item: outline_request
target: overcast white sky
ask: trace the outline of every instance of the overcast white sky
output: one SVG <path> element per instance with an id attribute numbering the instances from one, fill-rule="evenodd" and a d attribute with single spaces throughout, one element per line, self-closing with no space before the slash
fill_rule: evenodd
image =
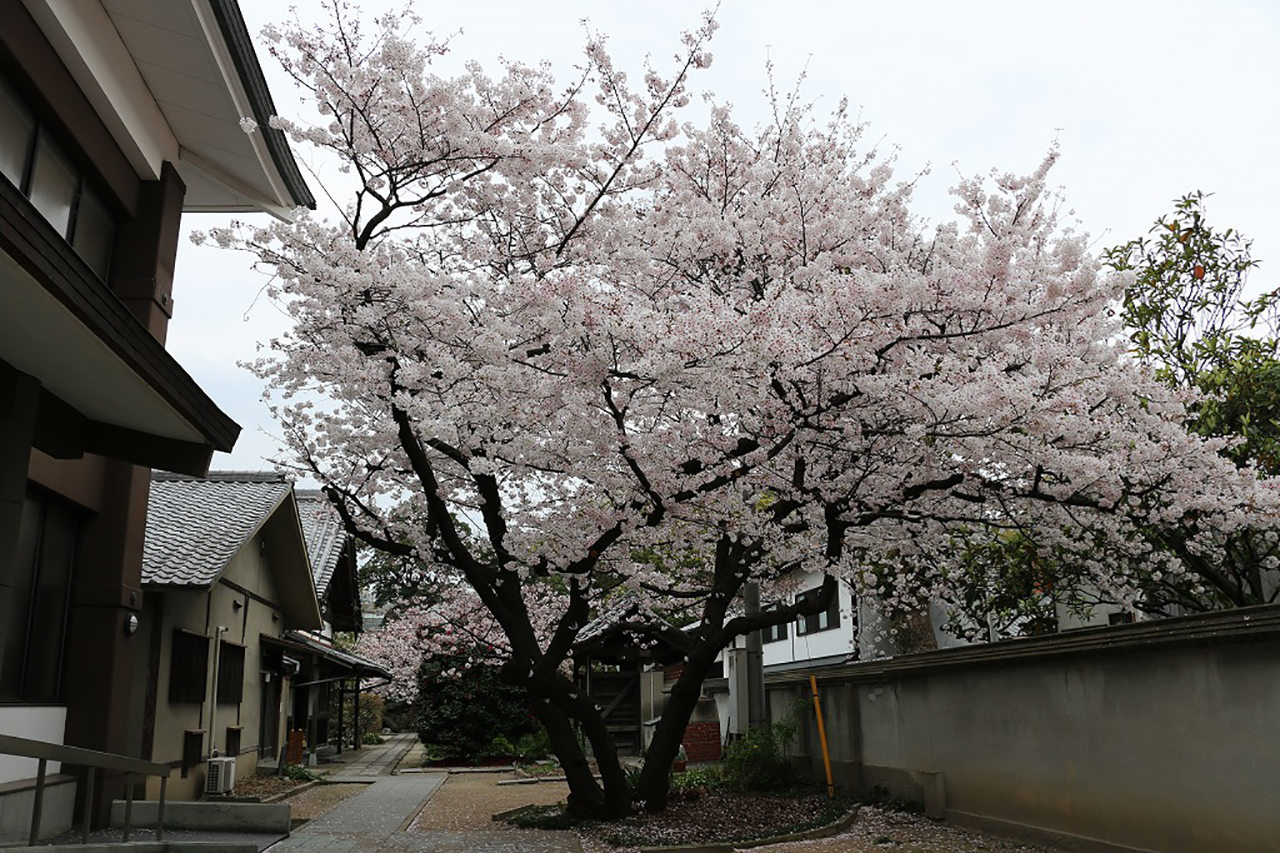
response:
<path id="1" fill-rule="evenodd" d="M 1280 287 L 1280 170 L 1276 163 L 1280 124 L 1280 5 L 1267 0 L 1198 2 L 1120 0 L 1062 3 L 897 0 L 893 2 L 794 0 L 722 0 L 712 68 L 695 76 L 694 85 L 734 104 L 743 125 L 765 120 L 765 60 L 772 57 L 779 86 L 789 87 L 807 66 L 803 95 L 831 108 L 845 96 L 870 124 L 867 138 L 898 149 L 897 176 L 907 179 L 927 165 L 933 170 L 916 187 L 917 211 L 935 221 L 953 218 L 947 190 L 961 174 L 1034 169 L 1055 137 L 1063 156 L 1051 175 L 1097 250 L 1142 235 L 1179 195 L 1197 188 L 1214 194 L 1207 207 L 1214 226 L 1235 228 L 1254 239 L 1254 256 L 1265 263 L 1253 273 L 1252 290 Z M 445 4 L 420 1 L 414 7 L 426 29 L 441 35 L 459 32 L 436 72 L 448 75 L 473 58 L 497 73 L 498 55 L 533 63 L 547 58 L 566 82 L 581 53 L 584 19 L 607 36 L 618 67 L 637 72 L 646 53 L 659 67 L 676 49 L 680 32 L 696 26 L 701 6 L 691 1 L 485 0 Z M 214 468 L 260 469 L 275 452 L 274 431 L 256 379 L 235 364 L 286 327 L 282 315 L 258 295 L 266 280 L 249 270 L 249 256 L 192 245 L 181 240 L 169 348 L 219 405 L 244 427 L 234 454 L 215 457 Z M 258 34 L 264 23 L 285 20 L 293 3 L 304 20 L 321 12 L 315 0 L 240 0 L 281 114 L 306 115 L 291 81 L 274 65 Z M 218 216 L 192 215 L 184 223 L 202 231 L 220 223 Z M 297 149 L 297 157 L 324 175 L 328 165 Z M 368 13 L 393 6 L 385 0 L 370 0 L 362 6 Z"/>

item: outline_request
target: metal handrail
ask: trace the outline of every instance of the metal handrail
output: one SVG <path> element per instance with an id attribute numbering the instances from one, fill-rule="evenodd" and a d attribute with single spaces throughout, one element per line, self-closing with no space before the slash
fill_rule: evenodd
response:
<path id="1" fill-rule="evenodd" d="M 54 761 L 86 767 L 86 796 L 81 831 L 81 843 L 87 843 L 90 830 L 90 820 L 96 778 L 99 768 L 125 772 L 126 798 L 123 832 L 123 841 L 128 842 L 130 833 L 133 797 L 133 776 L 138 775 L 160 777 L 160 788 L 155 840 L 162 841 L 168 776 L 171 770 L 168 765 L 111 753 L 0 734 L 0 753 L 38 760 L 38 771 L 29 838 L 29 844 L 34 847 L 38 841 L 43 802 L 47 762 Z"/>

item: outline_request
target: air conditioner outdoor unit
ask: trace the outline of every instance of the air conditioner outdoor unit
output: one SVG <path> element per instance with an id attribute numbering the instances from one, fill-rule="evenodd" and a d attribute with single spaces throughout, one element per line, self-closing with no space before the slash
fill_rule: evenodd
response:
<path id="1" fill-rule="evenodd" d="M 206 794 L 228 794 L 232 792 L 235 782 L 235 759 L 231 757 L 210 758 L 207 765 L 204 790 Z"/>

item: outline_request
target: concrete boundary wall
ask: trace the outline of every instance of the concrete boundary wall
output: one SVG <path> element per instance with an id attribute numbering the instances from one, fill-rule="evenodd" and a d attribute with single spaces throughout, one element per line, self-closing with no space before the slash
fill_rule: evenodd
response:
<path id="1" fill-rule="evenodd" d="M 895 796 L 925 802 L 930 811 L 961 823 L 983 825 L 1030 837 L 1054 837 L 1082 850 L 1139 850 L 1163 853 L 1280 852 L 1280 606 L 1268 606 L 1038 637 L 766 676 L 770 711 L 778 716 L 808 694 L 808 673 L 817 674 L 837 784 L 866 795 L 875 785 Z M 797 757 L 819 779 L 824 771 L 811 712 L 798 745 Z"/>
<path id="2" fill-rule="evenodd" d="M 25 846 L 29 838 L 31 820 L 35 797 L 35 781 L 0 783 L 0 848 L 12 846 Z M 39 838 L 43 840 L 52 838 L 72 828 L 77 786 L 75 776 L 60 774 L 52 774 L 46 778 Z"/>

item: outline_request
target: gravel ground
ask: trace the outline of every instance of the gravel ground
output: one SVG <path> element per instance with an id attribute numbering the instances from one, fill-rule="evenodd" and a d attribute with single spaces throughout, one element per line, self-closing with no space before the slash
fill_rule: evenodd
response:
<path id="1" fill-rule="evenodd" d="M 291 807 L 291 817 L 296 820 L 300 819 L 311 820 L 324 815 L 341 802 L 366 790 L 369 785 L 357 783 L 335 783 L 317 785 L 290 797 L 286 801 Z"/>
<path id="2" fill-rule="evenodd" d="M 733 838 L 759 838 L 782 834 L 801 824 L 823 825 L 838 819 L 824 793 L 807 793 L 795 796 L 709 792 L 694 799 L 673 799 L 665 810 L 655 815 L 641 812 L 614 824 L 602 825 L 588 831 L 607 840 L 624 840 L 628 843 L 651 845 L 674 845 L 715 842 Z"/>
<path id="3" fill-rule="evenodd" d="M 248 776 L 235 780 L 234 796 L 241 797 L 257 796 L 263 799 L 283 793 L 308 783 L 278 776 L 262 774 L 253 774 Z"/>
<path id="4" fill-rule="evenodd" d="M 1028 844 L 931 820 L 918 815 L 863 805 L 855 823 L 848 831 L 832 838 L 754 848 L 762 853 L 941 853 L 1064 853 L 1059 848 Z M 409 831 L 469 830 L 527 832 L 490 818 L 493 813 L 528 805 L 549 805 L 561 802 L 568 796 L 566 783 L 539 783 L 535 785 L 497 785 L 500 779 L 515 778 L 510 774 L 452 774 L 440 788 L 411 825 Z M 582 849 L 588 853 L 624 853 L 631 848 L 613 847 L 584 832 L 580 837 Z M 700 803 L 673 804 L 676 810 L 689 812 L 688 817 L 693 817 L 715 799 L 709 797 Z"/>
<path id="5" fill-rule="evenodd" d="M 887 810 L 871 806 L 865 806 L 860 809 L 858 819 L 848 831 L 832 838 L 775 845 L 755 849 L 763 853 L 999 853 L 1061 853 L 1060 848 L 1028 844 L 931 820 L 919 815 Z"/>
<path id="6" fill-rule="evenodd" d="M 516 778 L 512 773 L 468 773 L 450 775 L 410 826 L 408 831 L 465 830 L 497 830 L 522 831 L 504 822 L 491 820 L 493 813 L 530 805 L 550 805 L 562 802 L 568 797 L 567 783 L 559 782 L 498 786 L 498 780 Z"/>

